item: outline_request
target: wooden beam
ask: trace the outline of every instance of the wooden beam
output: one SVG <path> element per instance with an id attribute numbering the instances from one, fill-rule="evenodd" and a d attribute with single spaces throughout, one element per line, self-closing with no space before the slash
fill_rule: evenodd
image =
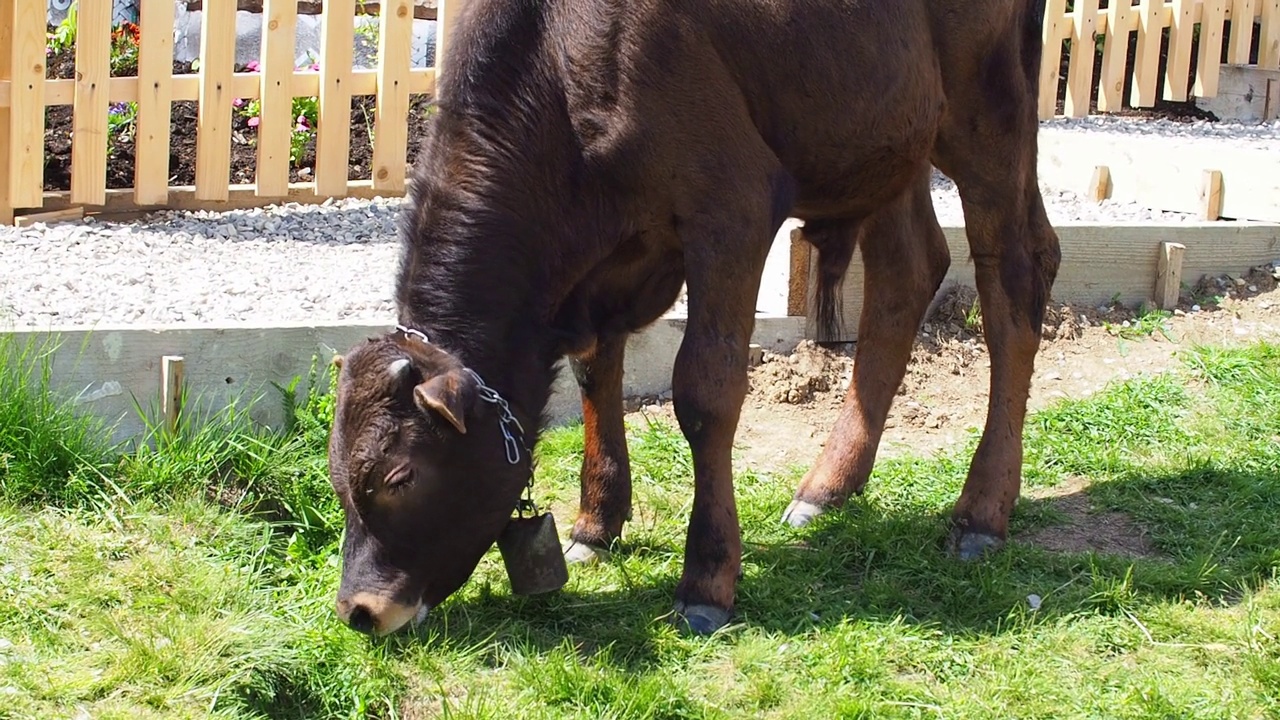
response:
<path id="1" fill-rule="evenodd" d="M 1180 243 L 1170 242 L 1161 242 L 1157 256 L 1155 286 L 1155 298 L 1157 305 L 1160 309 L 1170 311 L 1176 307 L 1178 301 L 1182 279 L 1183 260 L 1186 250 L 1186 246 Z"/>
<path id="2" fill-rule="evenodd" d="M 234 8 L 229 4 L 217 6 L 219 12 L 207 11 L 202 14 L 198 101 L 195 182 L 197 196 L 203 200 L 221 201 L 226 199 L 229 183 L 231 143 L 232 76 L 234 63 L 236 21 Z"/>
<path id="3" fill-rule="evenodd" d="M 10 85 L 9 163 L 0 172 L 9 172 L 9 207 L 31 206 L 38 202 L 43 190 L 44 154 L 44 94 L 46 67 L 45 56 L 46 5 L 28 0 L 15 0 L 7 5 L 11 8 L 11 43 L 8 47 L 0 46 L 0 52 L 10 52 Z"/>
<path id="4" fill-rule="evenodd" d="M 347 194 L 350 153 L 351 87 L 350 79 L 353 59 L 352 27 L 349 18 L 353 16 L 355 0 L 328 0 L 322 18 L 319 104 L 316 149 L 315 175 L 318 191 L 323 194 L 342 198 Z"/>
<path id="5" fill-rule="evenodd" d="M 790 232 L 790 254 L 787 311 L 788 316 L 807 316 L 809 312 L 809 303 L 808 299 L 810 268 L 810 257 L 813 248 L 804 237 L 803 228 L 797 227 Z"/>
<path id="6" fill-rule="evenodd" d="M 270 197 L 284 194 L 288 189 L 291 140 L 291 131 L 295 120 L 292 113 L 293 103 L 294 55 L 296 44 L 296 2 L 292 0 L 267 0 L 262 55 L 259 105 L 256 176 L 258 195 Z"/>
<path id="7" fill-rule="evenodd" d="M 1096 202 L 1100 203 L 1111 196 L 1111 177 L 1109 165 L 1099 165 L 1095 167 L 1089 185 L 1089 190 L 1088 195 Z"/>
<path id="8" fill-rule="evenodd" d="M 15 217 L 14 224 L 18 227 L 30 227 L 38 223 L 51 224 L 61 222 L 82 220 L 85 214 L 82 205 L 54 211 L 26 214 Z"/>
<path id="9" fill-rule="evenodd" d="M 89 2 L 80 5 L 74 55 L 76 81 L 74 98 L 70 190 L 73 202 L 100 206 L 105 200 L 108 148 L 108 85 L 110 74 L 112 7 L 108 2 Z"/>
<path id="10" fill-rule="evenodd" d="M 396 9 L 381 15 L 378 55 L 378 86 L 373 145 L 371 177 L 375 189 L 397 193 L 403 192 L 406 178 L 403 168 L 407 165 L 409 93 L 408 73 L 411 66 L 412 26 L 409 0 L 392 0 Z"/>
<path id="11" fill-rule="evenodd" d="M 1192 283 L 1205 274 L 1238 273 L 1280 257 L 1280 225 L 1222 221 L 1213 223 L 1145 225 L 1105 225 L 1061 222 L 1054 227 L 1060 239 L 1062 258 L 1059 273 L 1050 294 L 1052 302 L 1095 306 L 1114 297 L 1130 306 L 1152 298 L 1153 284 L 1165 243 L 1185 249 L 1179 261 L 1177 249 L 1172 250 L 1174 263 L 1181 262 L 1181 274 L 1175 281 L 1167 279 L 1161 289 L 1175 292 L 1183 278 Z M 855 342 L 864 299 L 863 264 L 856 253 L 844 279 L 840 299 L 845 320 L 832 342 Z M 955 284 L 977 287 L 964 226 L 943 227 L 953 261 L 940 292 Z M 811 313 L 806 320 L 806 337 L 816 340 L 818 327 Z M 816 258 L 810 258 L 809 295 L 816 279 Z"/>
<path id="12" fill-rule="evenodd" d="M 10 174 L 8 170 L 10 166 L 10 125 L 11 113 L 7 103 L 0 103 L 0 225 L 11 225 L 14 221 L 14 207 L 10 197 Z M 16 0 L 0 0 L 0 84 L 9 85 L 2 80 L 9 78 L 11 71 L 12 55 L 3 49 L 12 47 L 14 7 Z"/>
<path id="13" fill-rule="evenodd" d="M 413 13 L 414 19 L 423 20 L 436 20 L 437 0 L 414 0 Z M 323 2 L 316 0 L 301 0 L 296 3 L 298 15 L 320 15 L 323 11 Z M 265 0 L 237 0 L 237 10 L 253 13 L 264 13 Z M 354 14 L 381 15 L 381 3 L 376 0 L 369 0 L 361 4 L 357 4 Z M 203 10 L 203 0 L 187 0 L 186 9 L 191 12 Z"/>
<path id="14" fill-rule="evenodd" d="M 172 117 L 173 43 L 174 5 L 169 2 L 143 2 L 140 7 L 140 42 L 137 77 L 136 155 L 134 185 L 138 203 L 163 204 L 168 196 Z"/>

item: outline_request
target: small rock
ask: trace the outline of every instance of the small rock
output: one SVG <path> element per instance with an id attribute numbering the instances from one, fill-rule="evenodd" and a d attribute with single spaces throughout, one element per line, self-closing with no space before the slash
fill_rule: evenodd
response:
<path id="1" fill-rule="evenodd" d="M 1196 304 L 1192 306 L 1191 311 L 1194 312 L 1200 312 L 1201 310 L 1201 306 L 1197 304 Z"/>
<path id="2" fill-rule="evenodd" d="M 1036 611 L 1041 607 L 1042 599 L 1038 594 L 1031 594 L 1026 597 L 1032 611 Z"/>
<path id="3" fill-rule="evenodd" d="M 1175 309 L 1172 313 L 1176 316 L 1181 317 L 1186 315 L 1186 312 L 1180 309 Z"/>
<path id="4" fill-rule="evenodd" d="M 1257 286 L 1255 285 L 1249 285 L 1246 289 L 1250 292 L 1257 292 L 1258 290 Z"/>
<path id="5" fill-rule="evenodd" d="M 1055 371 L 1050 371 L 1044 374 L 1043 379 L 1046 380 L 1057 380 L 1061 379 L 1061 375 L 1058 371 L 1054 370 Z"/>
<path id="6" fill-rule="evenodd" d="M 1238 287 L 1244 287 L 1248 282 L 1242 278 L 1234 278 L 1234 284 Z"/>

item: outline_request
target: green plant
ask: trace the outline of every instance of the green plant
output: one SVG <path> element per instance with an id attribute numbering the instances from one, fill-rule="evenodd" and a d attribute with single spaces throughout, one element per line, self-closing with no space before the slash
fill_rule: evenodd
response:
<path id="1" fill-rule="evenodd" d="M 111 35 L 110 65 L 112 76 L 136 76 L 140 42 L 140 28 L 135 24 L 128 21 L 113 28 Z"/>
<path id="2" fill-rule="evenodd" d="M 108 146 L 109 152 L 118 139 L 131 139 L 136 129 L 137 104 L 133 102 L 123 102 L 121 103 L 113 103 L 110 107 L 108 113 Z"/>
<path id="3" fill-rule="evenodd" d="M 78 25 L 78 2 L 72 2 L 63 20 L 55 27 L 54 31 L 47 34 L 46 54 L 51 56 L 65 52 L 73 48 L 76 40 Z"/>
<path id="4" fill-rule="evenodd" d="M 290 139 L 290 158 L 292 165 L 299 166 L 307 146 L 315 138 L 318 125 L 319 102 L 316 96 L 307 97 L 294 97 L 292 104 L 292 117 L 293 127 Z M 247 125 L 254 129 L 259 127 L 260 121 L 261 103 L 259 99 L 245 100 L 238 98 L 232 101 L 240 115 L 247 118 Z M 245 65 L 248 72 L 256 72 L 261 68 L 255 60 Z M 310 65 L 297 68 L 318 71 L 320 66 L 314 62 Z"/>

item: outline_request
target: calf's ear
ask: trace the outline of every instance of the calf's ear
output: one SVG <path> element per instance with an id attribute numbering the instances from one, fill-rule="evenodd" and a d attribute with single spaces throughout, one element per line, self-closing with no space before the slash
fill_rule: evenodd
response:
<path id="1" fill-rule="evenodd" d="M 466 434 L 465 415 L 472 406 L 477 396 L 475 381 L 469 374 L 461 370 L 451 370 L 425 380 L 414 387 L 414 400 L 422 412 L 437 412 L 453 425 L 460 433 Z"/>

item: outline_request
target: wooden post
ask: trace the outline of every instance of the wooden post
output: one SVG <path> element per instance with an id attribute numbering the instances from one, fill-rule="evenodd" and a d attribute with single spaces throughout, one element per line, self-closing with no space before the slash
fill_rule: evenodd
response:
<path id="1" fill-rule="evenodd" d="M 14 208 L 10 198 L 10 175 L 8 169 L 11 165 L 10 142 L 10 128 L 11 114 L 9 105 L 2 105 L 0 109 L 0 225 L 8 225 L 14 223 Z M 4 49 L 12 47 L 14 7 L 16 0 L 0 0 L 0 82 L 11 79 L 12 55 Z"/>
<path id="2" fill-rule="evenodd" d="M 1098 0 L 1076 0 L 1071 16 L 1072 30 L 1067 82 L 1067 91 L 1064 102 L 1064 116 L 1069 117 L 1083 117 L 1089 114 L 1090 94 L 1097 57 L 1095 41 L 1098 13 Z"/>
<path id="3" fill-rule="evenodd" d="M 162 400 L 162 410 L 164 417 L 165 431 L 171 435 L 175 433 L 181 410 L 182 390 L 184 375 L 184 357 L 167 355 L 162 357 L 161 376 Z"/>
<path id="4" fill-rule="evenodd" d="M 139 27 L 141 35 L 138 62 L 138 102 L 136 126 L 134 194 L 135 202 L 139 206 L 168 204 L 169 196 L 169 161 L 171 138 L 174 4 L 170 2 L 142 2 L 139 9 Z"/>
<path id="5" fill-rule="evenodd" d="M 342 198 L 348 191 L 348 174 L 350 142 L 351 91 L 349 82 L 353 61 L 353 34 L 354 0 L 327 0 L 322 17 L 321 54 L 321 76 L 316 147 L 315 181 L 317 194 Z"/>
<path id="6" fill-rule="evenodd" d="M 1200 26 L 1199 49 L 1195 82 L 1192 91 L 1195 96 L 1203 98 L 1216 96 L 1218 88 L 1224 32 L 1225 10 L 1229 0 L 1203 0 Z"/>
<path id="7" fill-rule="evenodd" d="M 1090 183 L 1088 195 L 1096 202 L 1100 203 L 1111 196 L 1112 184 L 1109 166 L 1103 165 L 1095 166 Z"/>
<path id="8" fill-rule="evenodd" d="M 27 0 L 11 0 L 3 4 L 11 10 L 7 16 L 11 21 L 11 43 L 8 47 L 0 46 L 0 52 L 10 52 L 10 91 L 9 156 L 8 161 L 10 207 L 19 208 L 41 208 L 43 201 L 45 82 L 46 4 Z"/>
<path id="9" fill-rule="evenodd" d="M 104 206 L 106 197 L 108 85 L 110 76 L 110 37 L 113 7 L 107 2 L 79 3 L 78 27 L 75 45 L 75 85 L 71 155 L 70 202 Z"/>
<path id="10" fill-rule="evenodd" d="M 1184 244 L 1162 241 L 1157 259 L 1157 273 L 1155 287 L 1155 300 L 1161 310 L 1171 310 L 1176 307 L 1180 293 L 1183 259 L 1186 248 Z"/>
<path id="11" fill-rule="evenodd" d="M 297 0 L 266 0 L 264 8 L 264 22 L 262 61 L 259 70 L 261 76 L 255 194 L 260 197 L 283 197 L 288 195 L 291 129 L 295 120 L 292 116 L 293 98 L 294 54 L 296 43 Z"/>
<path id="12" fill-rule="evenodd" d="M 1043 49 L 1038 91 L 1039 95 L 1039 118 L 1043 120 L 1055 117 L 1056 99 L 1063 36 L 1062 24 L 1067 21 L 1065 16 L 1066 0 L 1046 0 L 1046 6 L 1042 32 Z"/>
<path id="13" fill-rule="evenodd" d="M 1201 203 L 1201 215 L 1202 219 L 1213 221 L 1220 219 L 1223 205 L 1223 175 L 1221 171 L 1215 170 L 1203 170 L 1200 193 Z"/>
<path id="14" fill-rule="evenodd" d="M 1269 122 L 1280 118 L 1280 81 L 1268 78 L 1266 82 L 1266 93 L 1264 101 L 1263 117 L 1263 121 Z"/>
<path id="15" fill-rule="evenodd" d="M 1228 64 L 1248 64 L 1250 60 L 1252 37 L 1253 20 L 1256 14 L 1256 0 L 1233 0 L 1232 9 L 1232 29 L 1228 52 Z"/>
<path id="16" fill-rule="evenodd" d="M 378 60 L 378 85 L 371 181 L 376 190 L 397 193 L 404 192 L 406 182 L 408 113 L 409 107 L 409 72 L 411 67 L 412 29 L 413 15 L 412 0 L 395 0 L 383 3 L 380 24 Z"/>
<path id="17" fill-rule="evenodd" d="M 788 295 L 787 302 L 787 316 L 804 317 L 808 315 L 808 296 L 812 247 L 804 238 L 803 228 L 797 227 L 790 232 Z"/>
<path id="18" fill-rule="evenodd" d="M 196 166 L 194 195 L 198 200 L 226 201 L 229 195 L 232 91 L 231 84 L 233 76 L 236 20 L 234 2 L 210 3 L 202 11 L 197 128 Z"/>

